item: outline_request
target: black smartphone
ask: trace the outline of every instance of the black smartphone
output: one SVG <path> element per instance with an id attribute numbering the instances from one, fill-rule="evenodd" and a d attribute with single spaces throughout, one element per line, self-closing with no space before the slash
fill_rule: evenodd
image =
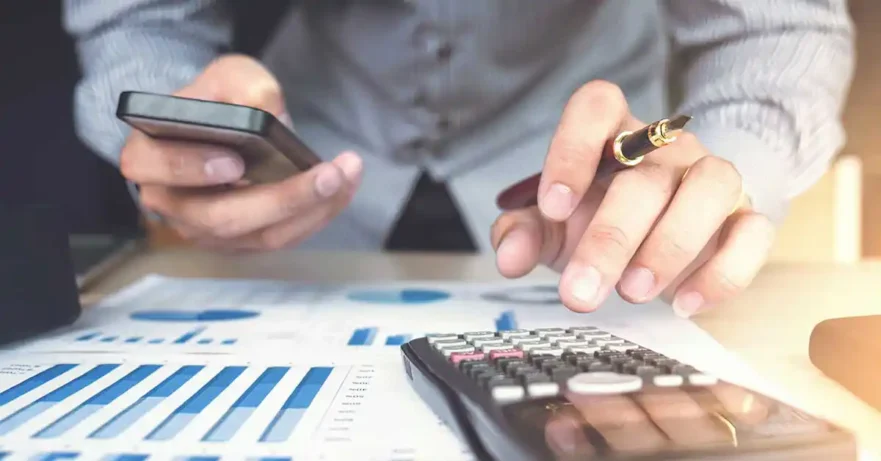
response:
<path id="1" fill-rule="evenodd" d="M 320 157 L 311 150 L 295 133 L 267 111 L 247 106 L 143 92 L 127 91 L 120 94 L 116 114 L 118 118 L 133 127 L 154 138 L 226 146 L 241 155 L 245 163 L 244 178 L 252 183 L 265 183 L 279 181 L 305 171 L 321 162 Z"/>

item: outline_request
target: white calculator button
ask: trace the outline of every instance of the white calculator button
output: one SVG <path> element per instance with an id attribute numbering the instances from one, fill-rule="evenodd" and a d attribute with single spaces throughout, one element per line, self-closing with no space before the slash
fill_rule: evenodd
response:
<path id="1" fill-rule="evenodd" d="M 580 347 L 589 346 L 589 341 L 575 340 L 573 341 L 559 341 L 556 343 L 558 347 L 565 349 L 572 347 Z"/>
<path id="2" fill-rule="evenodd" d="M 513 330 L 503 331 L 499 332 L 499 336 L 504 339 L 509 339 L 515 337 L 526 336 L 530 336 L 531 332 L 528 330 L 519 329 L 521 330 Z"/>
<path id="3" fill-rule="evenodd" d="M 532 397 L 536 397 L 537 398 L 554 396 L 558 394 L 559 390 L 559 384 L 552 382 L 544 382 L 540 383 L 532 383 L 528 385 L 527 393 Z"/>
<path id="4" fill-rule="evenodd" d="M 532 351 L 538 349 L 550 348 L 551 344 L 548 342 L 541 342 L 537 343 L 531 343 L 521 344 L 517 345 L 517 348 L 523 351 L 527 352 Z"/>
<path id="5" fill-rule="evenodd" d="M 700 373 L 695 373 L 688 375 L 688 381 L 690 385 L 697 386 L 712 386 L 718 383 L 718 378 L 713 376 Z"/>
<path id="6" fill-rule="evenodd" d="M 491 394 L 494 400 L 498 402 L 508 402 L 520 400 L 524 397 L 525 391 L 523 387 L 510 385 L 504 385 L 500 386 L 494 386 L 491 391 Z"/>
<path id="7" fill-rule="evenodd" d="M 434 342 L 434 347 L 439 350 L 441 350 L 452 347 L 459 347 L 467 345 L 467 343 L 465 340 L 457 339 L 452 339 L 448 340 L 443 340 Z"/>
<path id="8" fill-rule="evenodd" d="M 624 340 L 620 339 L 596 339 L 592 342 L 598 346 L 602 346 L 616 344 L 624 344 L 625 342 Z"/>
<path id="9" fill-rule="evenodd" d="M 586 332 L 579 334 L 580 339 L 586 340 L 609 339 L 613 336 L 608 333 L 600 331 L 589 331 L 591 332 Z"/>
<path id="10" fill-rule="evenodd" d="M 502 344 L 485 344 L 479 347 L 481 351 L 487 353 L 498 350 L 507 350 L 512 348 L 511 344 L 504 343 Z"/>
<path id="11" fill-rule="evenodd" d="M 466 332 L 461 336 L 467 341 L 472 341 L 479 338 L 496 338 L 495 332 L 489 331 L 477 331 L 475 332 Z"/>
<path id="12" fill-rule="evenodd" d="M 470 342 L 476 347 L 481 347 L 485 345 L 495 345 L 504 344 L 505 340 L 498 338 L 479 338 Z"/>
<path id="13" fill-rule="evenodd" d="M 638 391 L 642 388 L 643 381 L 640 377 L 633 375 L 629 375 L 610 372 L 589 372 L 585 373 L 580 373 L 570 378 L 567 382 L 567 388 L 572 392 L 580 394 L 601 395 L 620 394 Z"/>
<path id="14" fill-rule="evenodd" d="M 567 331 L 573 334 L 577 335 L 590 332 L 594 332 L 600 330 L 596 327 L 589 326 L 585 326 L 583 327 L 572 327 L 567 329 Z"/>
<path id="15" fill-rule="evenodd" d="M 515 345 L 521 344 L 532 343 L 537 343 L 542 342 L 542 338 L 538 336 L 524 336 L 522 337 L 514 337 L 510 339 L 510 342 Z"/>
<path id="16" fill-rule="evenodd" d="M 567 341 L 573 341 L 577 339 L 577 335 L 568 334 L 562 333 L 564 334 L 559 334 L 549 335 L 545 337 L 545 339 L 552 342 Z"/>
<path id="17" fill-rule="evenodd" d="M 604 346 L 605 349 L 620 352 L 625 352 L 629 350 L 637 349 L 638 347 L 637 345 L 632 343 L 625 342 L 620 344 L 608 344 Z"/>
<path id="18" fill-rule="evenodd" d="M 475 348 L 472 346 L 460 346 L 458 347 L 451 347 L 442 349 L 441 351 L 445 357 L 449 357 L 452 353 L 471 353 L 475 351 Z"/>
<path id="19" fill-rule="evenodd" d="M 438 341 L 445 340 L 450 340 L 457 339 L 460 337 L 456 334 L 430 334 L 425 336 L 429 344 L 433 344 Z"/>
<path id="20" fill-rule="evenodd" d="M 568 346 L 567 351 L 578 354 L 578 353 L 582 353 L 590 355 L 594 355 L 596 351 L 597 352 L 601 350 L 602 348 L 598 346 L 574 346 L 569 348 Z"/>
<path id="21" fill-rule="evenodd" d="M 559 357 L 564 353 L 564 350 L 560 348 L 538 348 L 530 350 L 530 355 L 537 356 L 550 355 L 554 356 Z"/>
<path id="22" fill-rule="evenodd" d="M 553 335 L 565 334 L 565 329 L 561 328 L 539 328 L 533 330 L 533 334 L 543 337 Z"/>
<path id="23" fill-rule="evenodd" d="M 678 375 L 658 375 L 653 378 L 653 384 L 658 387 L 679 387 L 683 385 L 684 380 L 682 376 Z"/>

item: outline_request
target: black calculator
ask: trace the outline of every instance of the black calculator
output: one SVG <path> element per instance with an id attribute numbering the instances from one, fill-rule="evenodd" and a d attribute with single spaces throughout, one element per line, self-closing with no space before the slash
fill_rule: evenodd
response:
<path id="1" fill-rule="evenodd" d="M 471 449 L 478 459 L 506 461 L 633 460 L 857 460 L 856 437 L 841 428 L 768 397 L 714 377 L 686 364 L 597 328 L 579 327 L 433 334 L 410 341 L 402 346 L 404 367 L 414 389 L 428 405 Z"/>

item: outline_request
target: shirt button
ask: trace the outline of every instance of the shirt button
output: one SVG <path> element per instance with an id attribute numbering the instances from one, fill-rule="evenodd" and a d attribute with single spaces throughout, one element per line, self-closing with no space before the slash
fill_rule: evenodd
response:
<path id="1" fill-rule="evenodd" d="M 436 54 L 437 58 L 442 61 L 446 61 L 450 59 L 452 55 L 453 51 L 453 46 L 449 43 L 445 43 L 437 49 Z"/>

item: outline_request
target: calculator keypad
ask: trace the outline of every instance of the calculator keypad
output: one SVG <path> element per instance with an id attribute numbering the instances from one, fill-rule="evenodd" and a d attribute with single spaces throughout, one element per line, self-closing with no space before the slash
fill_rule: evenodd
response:
<path id="1" fill-rule="evenodd" d="M 563 391 L 588 394 L 608 394 L 634 392 L 646 387 L 668 388 L 686 386 L 713 386 L 719 380 L 680 362 L 594 327 L 573 327 L 495 332 L 484 331 L 428 336 L 431 345 L 454 366 L 488 392 L 496 401 L 501 403 L 533 398 L 553 397 Z"/>

